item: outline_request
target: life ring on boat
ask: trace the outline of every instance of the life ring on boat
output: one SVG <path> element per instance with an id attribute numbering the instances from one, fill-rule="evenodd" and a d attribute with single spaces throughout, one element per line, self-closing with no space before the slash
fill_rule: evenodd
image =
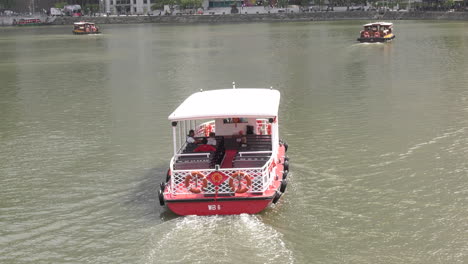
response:
<path id="1" fill-rule="evenodd" d="M 239 171 L 235 173 L 234 173 L 229 180 L 229 185 L 234 192 L 235 190 L 235 193 L 243 193 L 247 192 L 250 188 L 252 184 L 252 181 L 250 176 L 243 172 Z M 239 179 L 239 183 L 243 178 L 244 180 L 245 178 L 246 184 L 245 186 L 238 186 L 236 187 L 234 183 L 234 179 L 238 177 L 241 177 L 241 179 Z"/>
<path id="2" fill-rule="evenodd" d="M 212 128 L 211 124 L 209 124 L 205 126 L 205 137 L 209 137 L 210 133 L 212 132 Z"/>
<path id="3" fill-rule="evenodd" d="M 368 31 L 364 31 L 363 33 L 363 37 L 365 38 L 369 38 L 370 36 Z"/>
<path id="4" fill-rule="evenodd" d="M 203 189 L 207 187 L 208 182 L 205 175 L 197 171 L 193 171 L 190 175 L 186 176 L 185 181 L 185 186 L 190 192 L 195 193 L 200 193 Z M 202 180 L 201 188 L 194 187 L 192 188 L 190 184 L 190 181 L 194 178 Z"/>
<path id="5" fill-rule="evenodd" d="M 375 32 L 374 35 L 375 38 L 379 38 L 380 36 L 380 32 Z"/>

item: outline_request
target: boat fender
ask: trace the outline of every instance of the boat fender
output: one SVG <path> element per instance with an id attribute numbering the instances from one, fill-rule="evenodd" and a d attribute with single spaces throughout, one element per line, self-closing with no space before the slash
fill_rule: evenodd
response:
<path id="1" fill-rule="evenodd" d="M 285 156 L 284 159 L 284 161 L 289 161 L 289 157 L 287 156 Z"/>
<path id="2" fill-rule="evenodd" d="M 276 204 L 279 200 L 282 195 L 280 192 L 276 192 L 275 196 L 272 202 L 274 203 L 272 204 Z"/>
<path id="3" fill-rule="evenodd" d="M 285 152 L 289 151 L 288 150 L 288 145 L 285 141 L 283 144 L 285 148 Z"/>
<path id="4" fill-rule="evenodd" d="M 287 160 L 285 160 L 283 164 L 284 170 L 283 168 L 284 171 L 289 170 L 289 161 Z"/>
<path id="5" fill-rule="evenodd" d="M 169 182 L 171 175 L 171 171 L 169 168 L 166 175 L 166 183 Z"/>
<path id="6" fill-rule="evenodd" d="M 288 180 L 287 179 L 283 179 L 282 183 L 281 181 L 280 192 L 283 193 L 284 193 L 286 189 L 288 182 Z"/>
<path id="7" fill-rule="evenodd" d="M 250 176 L 243 172 L 239 171 L 235 173 L 234 173 L 229 180 L 229 185 L 234 192 L 235 190 L 235 193 L 243 193 L 247 192 L 250 188 L 252 184 L 252 181 Z M 237 188 L 234 184 L 234 179 L 238 177 L 241 177 L 240 181 L 244 178 L 246 182 L 246 186 L 237 186 Z"/>
<path id="8" fill-rule="evenodd" d="M 205 175 L 204 175 L 200 172 L 196 171 L 192 171 L 190 175 L 186 176 L 185 181 L 185 186 L 188 190 L 189 191 L 193 193 L 200 193 L 203 189 L 207 187 L 208 182 Z M 194 187 L 192 188 L 190 184 L 190 181 L 194 178 L 199 179 L 202 181 L 201 188 Z"/>
<path id="9" fill-rule="evenodd" d="M 160 205 L 163 206 L 165 205 L 163 192 L 160 190 L 159 189 L 159 193 L 158 193 Z"/>
<path id="10" fill-rule="evenodd" d="M 284 170 L 282 178 L 282 180 L 285 180 L 287 177 L 289 173 L 289 171 L 288 170 Z"/>

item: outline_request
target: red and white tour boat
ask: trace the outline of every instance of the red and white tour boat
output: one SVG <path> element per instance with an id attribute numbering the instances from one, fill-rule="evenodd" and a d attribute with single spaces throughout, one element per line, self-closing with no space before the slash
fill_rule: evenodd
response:
<path id="1" fill-rule="evenodd" d="M 395 36 L 393 28 L 393 23 L 387 22 L 374 22 L 363 25 L 363 30 L 360 31 L 360 36 L 357 40 L 363 43 L 378 43 L 387 42 L 393 40 Z"/>
<path id="2" fill-rule="evenodd" d="M 159 194 L 160 205 L 165 205 L 177 215 L 209 215 L 254 214 L 260 212 L 272 203 L 277 203 L 286 188 L 289 164 L 286 154 L 288 145 L 279 139 L 278 111 L 280 100 L 280 92 L 272 89 L 248 88 L 236 89 L 234 84 L 234 88 L 196 92 L 189 97 L 168 117 L 172 121 L 173 143 L 173 155 L 165 182 L 161 183 Z M 208 147 L 205 140 L 209 136 L 214 148 Z M 190 143 L 194 140 L 198 142 L 203 141 L 202 147 L 196 143 Z M 194 132 L 189 139 L 190 129 Z"/>

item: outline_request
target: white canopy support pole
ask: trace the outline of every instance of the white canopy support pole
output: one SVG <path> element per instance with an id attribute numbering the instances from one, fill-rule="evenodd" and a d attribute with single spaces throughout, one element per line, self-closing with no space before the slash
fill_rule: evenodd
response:
<path id="1" fill-rule="evenodd" d="M 183 147 L 182 146 L 182 135 L 181 131 L 182 127 L 181 129 L 182 125 L 182 123 L 181 121 L 179 127 L 178 125 L 179 129 L 178 127 L 179 132 L 178 137 L 177 137 L 179 141 L 179 148 Z"/>
<path id="2" fill-rule="evenodd" d="M 176 126 L 171 127 L 173 128 L 173 145 L 174 157 L 177 153 L 177 138 L 176 134 L 177 134 Z"/>
<path id="3" fill-rule="evenodd" d="M 186 121 L 184 120 L 185 121 L 181 122 L 183 126 L 181 129 L 182 129 L 182 130 L 180 134 L 181 146 L 181 148 L 184 143 L 185 145 L 187 133 L 186 126 Z"/>

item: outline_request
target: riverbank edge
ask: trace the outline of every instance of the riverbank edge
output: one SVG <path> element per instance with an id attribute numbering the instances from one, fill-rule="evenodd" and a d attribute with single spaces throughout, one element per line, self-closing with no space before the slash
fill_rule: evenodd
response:
<path id="1" fill-rule="evenodd" d="M 384 21 L 405 20 L 436 20 L 459 21 L 468 21 L 468 12 L 390 12 L 382 13 L 371 11 L 350 11 L 346 12 L 323 12 L 293 13 L 281 13 L 239 14 L 225 14 L 203 15 L 185 15 L 167 16 L 163 15 L 149 16 L 124 16 L 80 17 L 48 17 L 40 18 L 50 25 L 71 25 L 75 22 L 82 21 L 88 21 L 100 24 L 132 24 L 149 23 L 172 24 L 210 24 L 233 23 L 272 22 L 318 21 L 362 20 L 373 21 L 386 20 Z M 0 26 L 11 26 L 11 21 L 4 21 L 0 22 Z M 7 19 L 11 20 L 11 16 Z"/>
<path id="2" fill-rule="evenodd" d="M 122 16 L 100 17 L 59 17 L 49 24 L 56 25 L 70 25 L 75 22 L 84 20 L 94 22 L 98 24 L 122 24 L 145 23 L 182 24 L 209 23 L 207 24 L 226 23 L 270 22 L 319 21 L 356 20 L 438 20 L 443 20 L 468 21 L 468 12 L 388 12 L 381 14 L 377 12 L 361 11 L 352 11 L 350 12 L 322 12 L 300 13 L 282 13 L 260 14 L 241 14 L 207 15 L 150 16 Z"/>

